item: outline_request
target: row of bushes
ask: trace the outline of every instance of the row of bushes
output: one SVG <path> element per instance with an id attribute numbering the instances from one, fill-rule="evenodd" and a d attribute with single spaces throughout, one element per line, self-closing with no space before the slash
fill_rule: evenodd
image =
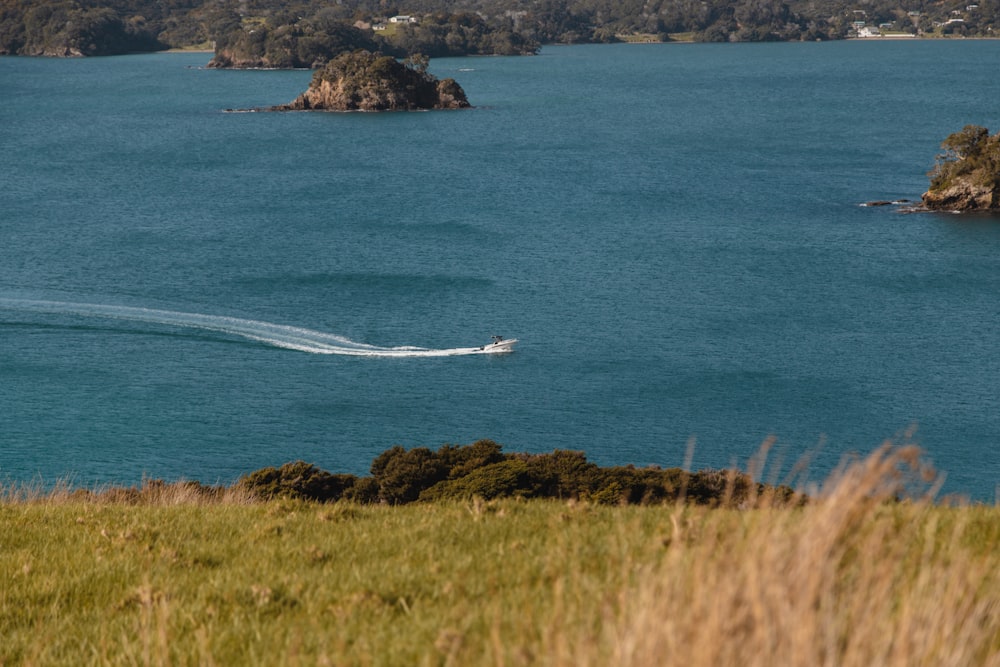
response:
<path id="1" fill-rule="evenodd" d="M 740 505 L 762 496 L 781 502 L 796 502 L 800 498 L 788 487 L 759 484 L 747 475 L 734 470 L 707 470 L 689 473 L 677 468 L 600 467 L 587 460 L 583 452 L 556 450 L 548 454 L 503 453 L 501 445 L 489 440 L 481 440 L 466 446 L 444 445 L 435 452 L 423 446 L 407 450 L 397 445 L 374 458 L 368 477 L 330 473 L 302 461 L 262 469 L 241 477 L 233 488 L 261 499 L 287 497 L 324 502 L 342 499 L 362 503 L 402 504 L 420 501 L 458 500 L 478 497 L 487 500 L 510 497 L 528 498 L 578 499 L 604 504 L 659 504 L 683 500 L 704 505 Z"/>

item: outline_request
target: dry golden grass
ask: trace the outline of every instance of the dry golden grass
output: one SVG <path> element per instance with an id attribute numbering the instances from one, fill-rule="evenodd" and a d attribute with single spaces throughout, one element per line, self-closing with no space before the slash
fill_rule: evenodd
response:
<path id="1" fill-rule="evenodd" d="M 7 491 L 0 514 L 0 665 L 202 665 L 587 665 L 1000 666 L 1000 507 L 939 505 L 926 497 L 896 502 L 902 486 L 926 476 L 915 449 L 886 447 L 839 470 L 800 508 L 770 506 L 765 497 L 741 511 L 687 506 L 611 507 L 550 501 L 446 503 L 388 507 L 279 501 L 259 504 L 221 490 L 149 482 L 133 492 Z"/>
<path id="2" fill-rule="evenodd" d="M 50 487 L 37 483 L 23 483 L 0 486 L 0 504 L 9 505 L 39 504 L 54 505 L 81 504 L 162 506 L 181 505 L 249 504 L 255 502 L 255 498 L 244 489 L 235 485 L 230 487 L 213 487 L 194 482 L 181 481 L 170 483 L 155 479 L 145 479 L 139 487 L 123 487 L 110 485 L 93 489 L 78 488 L 61 481 Z"/>
<path id="3" fill-rule="evenodd" d="M 645 568 L 639 584 L 629 591 L 607 623 L 614 628 L 612 663 L 627 665 L 675 664 L 682 665 L 738 665 L 937 666 L 1000 665 L 1000 557 L 1000 515 L 995 508 L 949 508 L 933 506 L 928 496 L 913 502 L 888 502 L 911 473 L 923 474 L 916 448 L 883 449 L 832 476 L 813 503 L 801 510 L 762 508 L 742 513 L 698 510 L 672 513 L 673 533 L 663 562 Z M 563 664 L 594 664 L 591 649 L 571 653 Z"/>

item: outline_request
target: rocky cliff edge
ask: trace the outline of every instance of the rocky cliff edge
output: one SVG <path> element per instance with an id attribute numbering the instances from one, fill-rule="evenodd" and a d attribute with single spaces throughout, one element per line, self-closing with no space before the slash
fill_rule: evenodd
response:
<path id="1" fill-rule="evenodd" d="M 930 210 L 941 210 L 966 212 L 979 211 L 1000 212 L 1000 133 L 991 136 L 985 127 L 970 125 L 947 137 L 941 146 L 944 151 L 938 158 L 934 170 L 930 173 L 931 181 L 929 189 L 922 196 L 923 207 Z"/>

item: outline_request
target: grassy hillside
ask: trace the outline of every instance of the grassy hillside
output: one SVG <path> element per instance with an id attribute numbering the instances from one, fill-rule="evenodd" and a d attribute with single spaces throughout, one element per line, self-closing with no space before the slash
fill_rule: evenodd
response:
<path id="1" fill-rule="evenodd" d="M 454 501 L 396 506 L 278 500 L 257 503 L 235 490 L 210 498 L 190 494 L 189 487 L 151 485 L 139 498 L 58 492 L 28 498 L 9 493 L 0 511 L 0 664 L 479 665 L 1000 665 L 1000 507 L 946 507 L 920 501 L 893 502 L 901 472 L 916 463 L 912 450 L 882 450 L 830 481 L 813 502 L 798 508 L 711 509 L 697 505 L 611 506 L 550 500 Z"/>

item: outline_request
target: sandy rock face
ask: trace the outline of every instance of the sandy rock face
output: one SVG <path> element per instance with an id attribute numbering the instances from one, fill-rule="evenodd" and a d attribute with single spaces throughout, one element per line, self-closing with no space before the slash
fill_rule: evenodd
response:
<path id="1" fill-rule="evenodd" d="M 940 144 L 944 152 L 938 156 L 934 169 L 929 174 L 931 181 L 928 191 L 921 196 L 924 209 L 963 212 L 1000 212 L 1000 133 L 991 136 L 987 128 L 975 125 L 966 125 L 962 130 L 951 134 Z"/>
<path id="2" fill-rule="evenodd" d="M 954 184 L 946 188 L 938 190 L 930 190 L 922 195 L 922 202 L 925 207 L 932 210 L 963 211 L 973 211 L 1000 210 L 1000 192 L 995 188 L 963 182 Z"/>
<path id="3" fill-rule="evenodd" d="M 452 79 L 439 80 L 427 73 L 425 69 L 408 66 L 388 56 L 366 52 L 355 52 L 338 57 L 316 72 L 308 89 L 289 104 L 272 108 L 274 110 L 383 111 L 468 108 L 470 105 L 461 87 Z"/>

